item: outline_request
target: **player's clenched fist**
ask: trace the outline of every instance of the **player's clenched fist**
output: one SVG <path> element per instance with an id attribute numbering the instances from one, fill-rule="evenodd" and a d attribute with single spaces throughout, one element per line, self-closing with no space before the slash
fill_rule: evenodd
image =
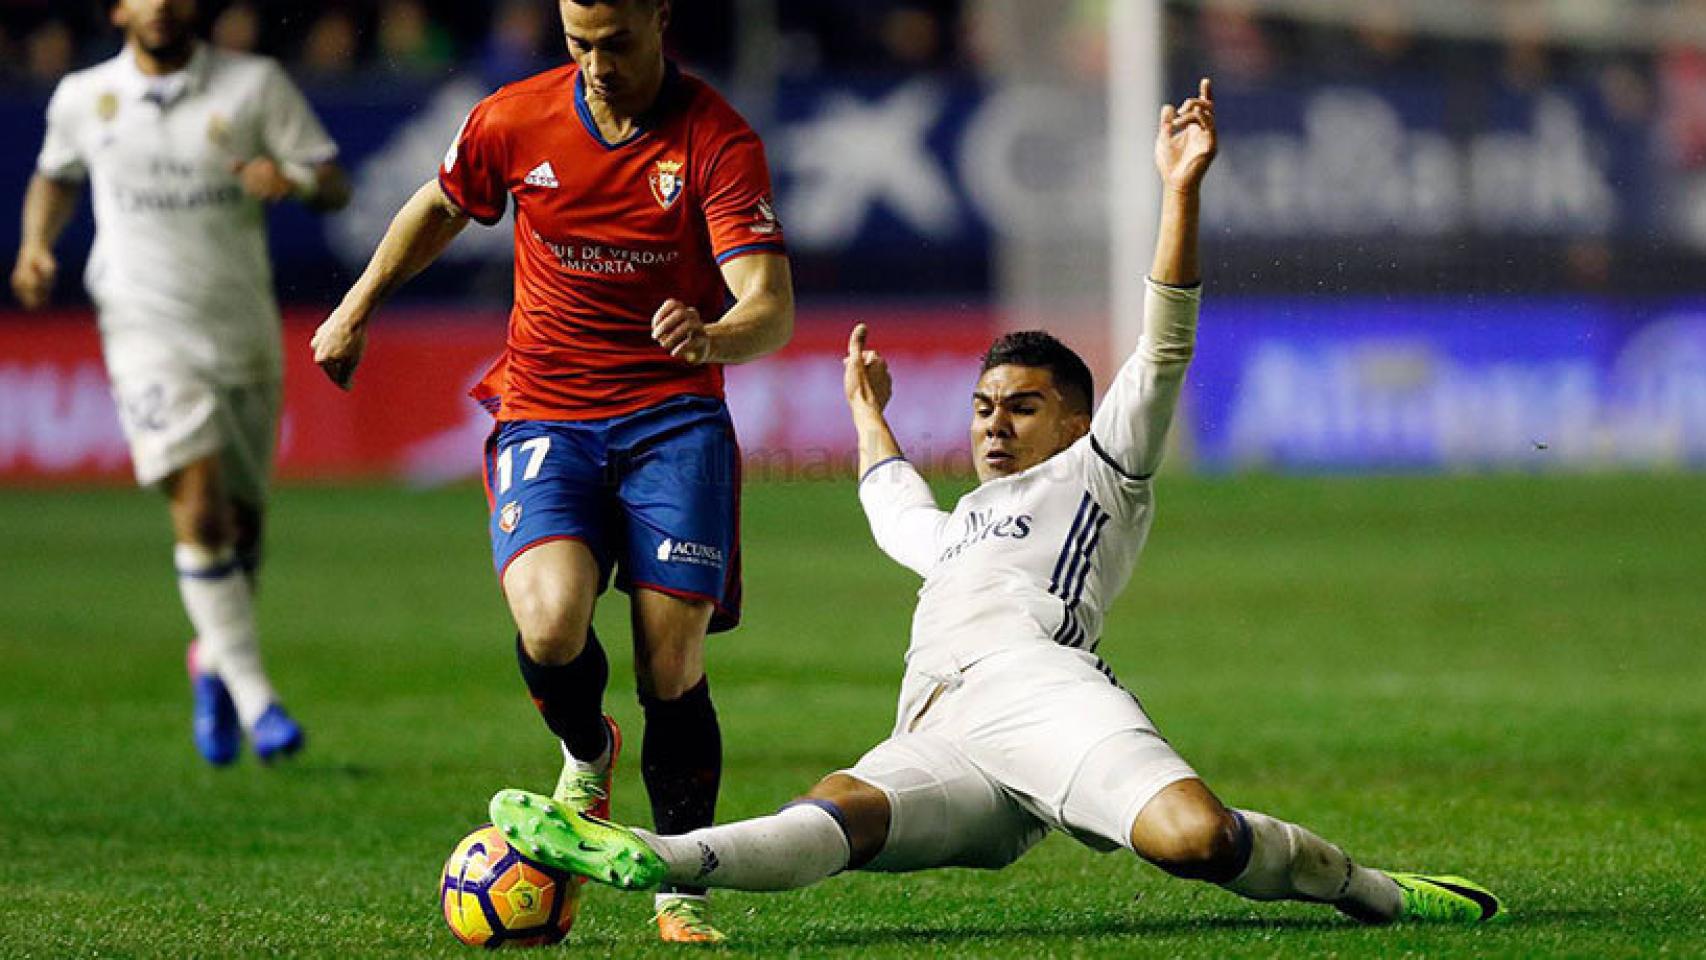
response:
<path id="1" fill-rule="evenodd" d="M 20 251 L 11 278 L 12 288 L 20 303 L 27 309 L 33 310 L 44 306 L 50 297 L 57 273 L 57 263 L 51 252 L 44 249 L 26 247 Z"/>
<path id="2" fill-rule="evenodd" d="M 654 340 L 674 357 L 692 363 L 705 363 L 709 357 L 709 340 L 704 323 L 698 310 L 673 298 L 664 302 L 655 313 L 652 322 L 652 335 Z"/>
<path id="3" fill-rule="evenodd" d="M 867 326 L 861 322 L 852 329 L 848 344 L 848 352 L 844 362 L 844 388 L 850 406 L 866 405 L 880 412 L 885 408 L 892 395 L 892 380 L 885 360 L 877 352 L 866 348 Z"/>
<path id="4" fill-rule="evenodd" d="M 290 198 L 296 190 L 296 185 L 286 177 L 276 162 L 267 157 L 258 157 L 244 162 L 240 161 L 232 166 L 245 193 L 266 203 L 278 203 Z"/>
<path id="5" fill-rule="evenodd" d="M 314 360 L 331 380 L 342 389 L 348 389 L 366 346 L 366 324 L 341 305 L 317 329 L 311 342 L 314 353 Z"/>

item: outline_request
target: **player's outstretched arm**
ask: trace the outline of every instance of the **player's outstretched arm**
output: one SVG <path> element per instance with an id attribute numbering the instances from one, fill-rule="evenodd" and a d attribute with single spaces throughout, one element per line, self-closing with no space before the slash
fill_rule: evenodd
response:
<path id="1" fill-rule="evenodd" d="M 786 346 L 794 329 L 794 301 L 790 265 L 785 255 L 765 253 L 738 257 L 721 265 L 722 275 L 736 302 L 718 321 L 706 325 L 696 309 L 675 299 L 666 300 L 655 313 L 652 324 L 654 340 L 676 357 L 692 363 L 735 364 L 758 359 Z"/>
<path id="2" fill-rule="evenodd" d="M 45 305 L 51 296 L 57 273 L 57 262 L 51 250 L 68 224 L 76 208 L 80 193 L 79 184 L 63 182 L 36 173 L 30 181 L 23 206 L 20 247 L 11 277 L 12 289 L 25 309 L 34 310 Z"/>
<path id="3" fill-rule="evenodd" d="M 1129 478 L 1148 478 L 1159 466 L 1166 437 L 1194 348 L 1201 278 L 1198 247 L 1201 186 L 1218 148 L 1211 80 L 1201 79 L 1198 96 L 1162 108 L 1156 133 L 1155 158 L 1164 189 L 1159 231 L 1145 302 L 1144 330 L 1135 355 L 1121 369 L 1091 424 L 1091 435 L 1097 454 L 1111 467 Z"/>
<path id="4" fill-rule="evenodd" d="M 431 264 L 468 223 L 469 215 L 450 201 L 436 179 L 425 184 L 396 215 L 365 270 L 334 311 L 318 328 L 311 341 L 315 361 L 331 380 L 347 390 L 365 349 L 367 324 L 380 305 L 397 288 Z"/>

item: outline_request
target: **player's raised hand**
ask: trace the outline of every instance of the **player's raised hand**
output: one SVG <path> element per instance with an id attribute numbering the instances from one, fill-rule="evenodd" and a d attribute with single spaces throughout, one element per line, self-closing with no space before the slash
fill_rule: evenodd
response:
<path id="1" fill-rule="evenodd" d="M 365 350 L 367 338 L 365 319 L 358 317 L 353 310 L 341 304 L 317 329 L 311 341 L 315 361 L 332 382 L 342 389 L 349 390 L 357 367 Z"/>
<path id="2" fill-rule="evenodd" d="M 694 364 L 707 362 L 709 354 L 709 338 L 705 331 L 706 327 L 697 309 L 672 298 L 665 301 L 655 313 L 652 322 L 652 335 L 654 340 L 674 357 Z"/>
<path id="3" fill-rule="evenodd" d="M 19 302 L 28 310 L 38 310 L 47 303 L 51 295 L 57 274 L 57 263 L 51 251 L 37 247 L 26 247 L 19 252 L 11 278 L 12 288 Z"/>
<path id="4" fill-rule="evenodd" d="M 879 412 L 885 408 L 892 395 L 892 379 L 885 360 L 880 354 L 866 347 L 867 326 L 859 322 L 850 333 L 847 355 L 844 360 L 844 388 L 850 406 L 867 405 Z"/>
<path id="5" fill-rule="evenodd" d="M 1198 96 L 1186 99 L 1180 106 L 1165 105 L 1161 110 L 1155 145 L 1155 155 L 1157 167 L 1168 188 L 1180 192 L 1194 192 L 1199 186 L 1217 152 L 1217 141 L 1211 80 L 1203 78 L 1200 83 Z"/>
<path id="6" fill-rule="evenodd" d="M 275 161 L 266 157 L 257 157 L 246 161 L 238 161 L 233 164 L 233 169 L 244 192 L 266 203 L 278 203 L 290 198 L 296 192 L 296 186 L 282 171 Z"/>

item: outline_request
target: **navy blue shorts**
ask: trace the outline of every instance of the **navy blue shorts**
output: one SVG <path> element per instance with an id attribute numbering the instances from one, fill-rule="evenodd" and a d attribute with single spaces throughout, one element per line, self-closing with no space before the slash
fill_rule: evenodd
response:
<path id="1" fill-rule="evenodd" d="M 593 421 L 513 421 L 500 423 L 486 442 L 484 479 L 491 513 L 489 523 L 494 563 L 500 582 L 509 563 L 529 548 L 552 540 L 574 539 L 586 544 L 598 562 L 601 593 L 614 570 L 618 589 L 650 588 L 669 595 L 714 603 L 711 632 L 730 629 L 739 622 L 741 593 L 739 535 L 740 455 L 726 404 L 713 398 L 683 396 L 628 415 Z"/>

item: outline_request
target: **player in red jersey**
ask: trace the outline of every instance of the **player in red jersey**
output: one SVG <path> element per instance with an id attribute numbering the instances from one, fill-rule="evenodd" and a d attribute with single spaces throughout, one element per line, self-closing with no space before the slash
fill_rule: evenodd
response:
<path id="1" fill-rule="evenodd" d="M 661 52 L 670 0 L 558 0 L 573 63 L 503 88 L 476 106 L 456 136 L 436 180 L 423 186 L 396 217 L 361 278 L 313 337 L 315 360 L 346 388 L 364 351 L 368 321 L 386 296 L 436 258 L 472 218 L 493 225 L 514 205 L 515 297 L 504 355 L 473 392 L 498 420 L 485 454 L 494 562 L 517 629 L 520 672 L 547 725 L 563 742 L 565 765 L 555 796 L 579 809 L 603 813 L 620 736 L 601 710 L 608 662 L 590 623 L 595 605 L 612 573 L 630 595 L 637 684 L 647 720 L 640 764 L 659 831 L 675 834 L 712 823 L 721 767 L 720 733 L 704 673 L 706 632 L 730 628 L 739 619 L 738 451 L 722 394 L 721 364 L 749 361 L 781 348 L 792 332 L 793 298 L 781 227 L 773 212 L 762 144 L 746 124 L 707 84 L 678 72 Z M 717 940 L 700 889 L 671 889 L 658 897 L 658 924 L 664 939 Z"/>

